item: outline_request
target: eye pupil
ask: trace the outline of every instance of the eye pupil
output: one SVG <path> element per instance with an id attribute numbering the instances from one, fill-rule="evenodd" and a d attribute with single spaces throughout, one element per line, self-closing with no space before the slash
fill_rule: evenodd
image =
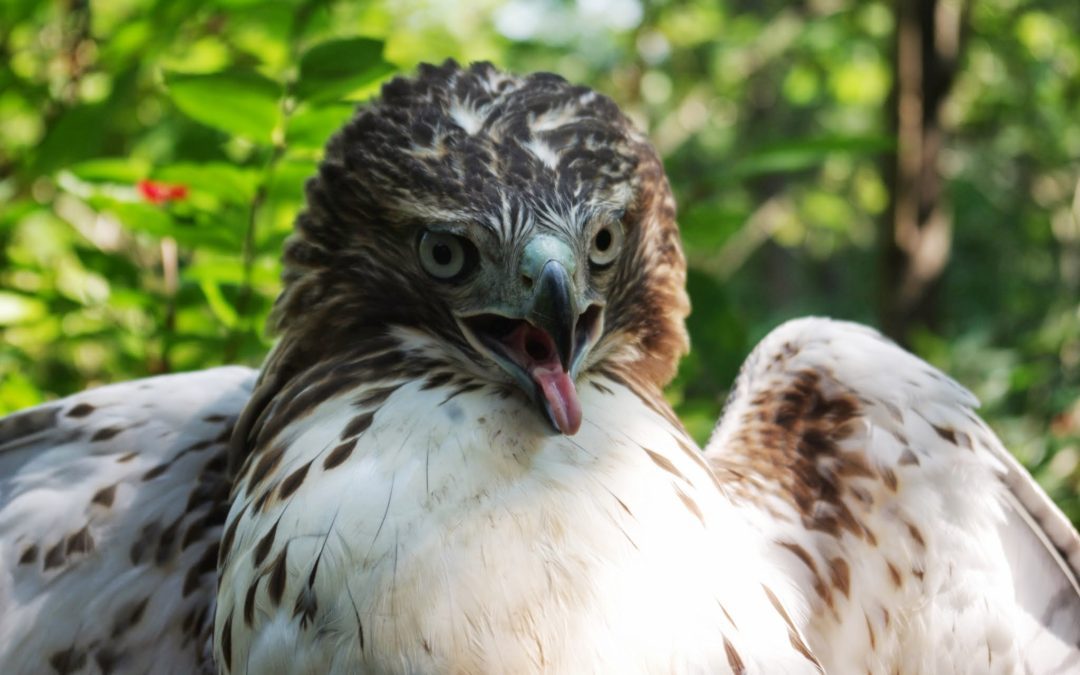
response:
<path id="1" fill-rule="evenodd" d="M 589 256 L 590 263 L 599 267 L 605 267 L 611 264 L 617 257 L 622 249 L 624 238 L 624 232 L 619 222 L 606 222 L 598 227 L 594 234 L 590 245 Z"/>
<path id="2" fill-rule="evenodd" d="M 602 252 L 606 252 L 612 244 L 612 233 L 606 228 L 598 232 L 595 239 L 596 248 Z"/>
<path id="3" fill-rule="evenodd" d="M 450 263 L 453 257 L 453 253 L 448 245 L 440 243 L 434 246 L 432 252 L 432 256 L 435 262 L 440 265 L 446 265 Z"/>
<path id="4" fill-rule="evenodd" d="M 477 264 L 477 252 L 474 245 L 465 238 L 452 233 L 432 231 L 428 230 L 422 233 L 418 242 L 417 253 L 421 265 L 425 272 L 437 279 L 445 281 L 460 280 L 463 274 Z"/>

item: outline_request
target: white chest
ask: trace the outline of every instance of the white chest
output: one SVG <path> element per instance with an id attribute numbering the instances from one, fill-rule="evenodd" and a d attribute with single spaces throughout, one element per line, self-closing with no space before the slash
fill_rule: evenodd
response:
<path id="1" fill-rule="evenodd" d="M 358 413 L 347 404 L 327 404 L 306 421 L 275 472 L 285 478 L 307 464 L 302 485 L 255 517 L 244 514 L 224 577 L 219 626 L 232 614 L 232 648 L 251 672 L 723 672 L 766 653 L 757 643 L 787 637 L 787 629 L 757 580 L 771 581 L 746 533 L 730 516 L 716 487 L 689 445 L 680 446 L 680 433 L 623 388 L 580 388 L 586 421 L 575 437 L 554 436 L 527 403 L 479 389 L 447 399 L 448 390 L 407 384 L 385 401 L 344 462 L 326 460 L 339 447 L 341 431 Z M 757 626 L 753 635 L 737 630 L 740 618 Z"/>

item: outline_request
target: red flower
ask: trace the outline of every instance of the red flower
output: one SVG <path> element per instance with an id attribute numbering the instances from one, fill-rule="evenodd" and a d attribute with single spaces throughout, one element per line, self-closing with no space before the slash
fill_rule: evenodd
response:
<path id="1" fill-rule="evenodd" d="M 174 201 L 183 200 L 187 198 L 188 194 L 188 186 L 181 184 L 170 184 L 158 181 L 148 180 L 142 180 L 137 183 L 137 188 L 141 196 L 147 201 L 154 204 L 159 205 Z"/>

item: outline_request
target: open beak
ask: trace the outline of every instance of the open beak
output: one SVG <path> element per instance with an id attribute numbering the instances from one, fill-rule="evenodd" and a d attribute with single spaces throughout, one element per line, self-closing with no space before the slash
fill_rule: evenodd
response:
<path id="1" fill-rule="evenodd" d="M 571 277 L 563 264 L 557 260 L 547 260 L 533 283 L 533 293 L 529 308 L 522 319 L 493 314 L 481 314 L 464 319 L 462 324 L 487 353 L 508 372 L 542 409 L 549 422 L 558 433 L 574 435 L 581 427 L 582 411 L 576 388 L 575 379 L 585 354 L 597 337 L 602 312 L 598 305 L 591 305 L 582 312 L 578 311 Z"/>

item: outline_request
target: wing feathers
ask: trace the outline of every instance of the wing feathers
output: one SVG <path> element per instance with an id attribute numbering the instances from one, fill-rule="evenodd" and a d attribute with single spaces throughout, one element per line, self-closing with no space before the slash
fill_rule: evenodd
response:
<path id="1" fill-rule="evenodd" d="M 216 557 L 230 484 L 225 476 L 225 446 L 230 428 L 250 393 L 254 372 L 243 368 L 220 368 L 189 374 L 164 376 L 98 388 L 0 419 L 0 662 L 5 673 L 73 671 L 96 665 L 104 672 L 193 673 L 210 663 L 204 651 L 212 620 Z"/>
<path id="2" fill-rule="evenodd" d="M 1077 595 L 1080 597 L 1080 536 L 1063 513 L 1012 455 L 1007 452 L 998 442 L 992 447 L 996 457 L 1006 466 L 1006 473 L 1003 478 L 1012 498 L 1011 503 L 1014 509 L 1037 535 L 1048 552 L 1052 554 Z"/>
<path id="3" fill-rule="evenodd" d="M 764 339 L 747 360 L 706 453 L 729 488 L 777 544 L 777 553 L 812 606 L 807 633 L 828 672 L 889 672 L 890 665 L 904 672 L 948 672 L 969 664 L 973 654 L 987 654 L 986 670 L 1006 672 L 1022 663 L 1033 672 L 1049 672 L 1080 661 L 1080 539 L 1070 523 L 973 411 L 977 399 L 955 382 L 867 327 L 821 319 L 787 322 Z M 846 571 L 837 584 L 837 568 Z"/>
<path id="4" fill-rule="evenodd" d="M 55 404 L 36 407 L 10 415 L 0 419 L 0 453 L 13 452 L 18 449 L 31 446 L 46 437 L 54 429 L 58 415 L 60 411 L 60 406 Z"/>

